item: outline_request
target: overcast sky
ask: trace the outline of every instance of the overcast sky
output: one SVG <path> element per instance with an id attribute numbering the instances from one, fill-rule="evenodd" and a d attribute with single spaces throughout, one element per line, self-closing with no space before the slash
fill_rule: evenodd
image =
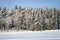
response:
<path id="1" fill-rule="evenodd" d="M 21 6 L 26 8 L 30 7 L 33 8 L 46 8 L 44 7 L 53 8 L 60 8 L 60 0 L 0 0 L 0 7 L 3 7 L 1 8 L 5 7 L 10 8 L 14 8 L 17 4 L 17 6 Z"/>

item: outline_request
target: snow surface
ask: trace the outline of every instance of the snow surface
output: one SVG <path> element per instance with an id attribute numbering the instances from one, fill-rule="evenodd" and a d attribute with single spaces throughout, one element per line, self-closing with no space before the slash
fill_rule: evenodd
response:
<path id="1" fill-rule="evenodd" d="M 0 32 L 0 40 L 60 40 L 60 30 L 46 30 L 44 31 L 24 31 L 12 32 Z"/>

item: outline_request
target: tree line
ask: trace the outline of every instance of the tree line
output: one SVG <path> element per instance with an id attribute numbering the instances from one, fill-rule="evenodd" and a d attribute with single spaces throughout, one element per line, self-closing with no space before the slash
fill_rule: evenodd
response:
<path id="1" fill-rule="evenodd" d="M 0 28 L 1 32 L 2 30 L 6 31 L 13 30 L 18 30 L 16 31 L 21 30 L 31 30 L 33 31 L 38 30 L 36 31 L 43 30 L 47 30 L 56 29 L 60 29 L 60 25 L 59 27 L 60 21 L 60 10 L 55 8 L 44 8 L 46 9 L 40 8 L 27 8 L 17 7 L 17 6 L 13 9 L 11 9 L 11 10 L 5 7 L 3 8 L 0 7 Z"/>

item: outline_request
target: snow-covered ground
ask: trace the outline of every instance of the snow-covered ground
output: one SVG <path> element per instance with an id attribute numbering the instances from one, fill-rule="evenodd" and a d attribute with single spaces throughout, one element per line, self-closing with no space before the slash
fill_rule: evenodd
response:
<path id="1" fill-rule="evenodd" d="M 25 31 L 13 32 L 0 32 L 0 40 L 60 40 L 60 30 L 46 30 L 44 31 Z"/>

